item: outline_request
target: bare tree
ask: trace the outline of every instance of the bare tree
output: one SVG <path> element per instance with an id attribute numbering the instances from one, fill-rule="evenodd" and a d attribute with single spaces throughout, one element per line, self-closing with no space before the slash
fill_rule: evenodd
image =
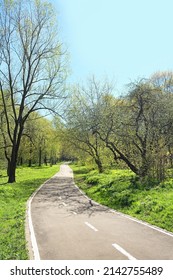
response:
<path id="1" fill-rule="evenodd" d="M 0 36 L 1 40 L 0 47 L 0 90 L 3 107 L 3 118 L 5 122 L 4 135 L 4 141 L 10 143 L 10 149 L 5 147 L 5 153 L 8 164 L 8 174 L 10 183 L 15 182 L 15 174 L 18 152 L 26 120 L 34 112 L 42 109 L 46 111 L 52 112 L 58 109 L 64 97 L 63 83 L 65 78 L 65 69 L 64 62 L 65 55 L 62 50 L 62 46 L 57 33 L 57 27 L 55 15 L 52 7 L 49 3 L 39 0 L 28 0 L 30 1 L 18 0 L 11 1 L 5 0 L 0 0 Z"/>
<path id="2" fill-rule="evenodd" d="M 155 72 L 150 78 L 150 80 L 155 87 L 159 88 L 163 91 L 167 93 L 167 94 L 170 93 L 172 94 L 173 92 L 173 72 L 171 71 L 157 71 L 159 72 Z"/>

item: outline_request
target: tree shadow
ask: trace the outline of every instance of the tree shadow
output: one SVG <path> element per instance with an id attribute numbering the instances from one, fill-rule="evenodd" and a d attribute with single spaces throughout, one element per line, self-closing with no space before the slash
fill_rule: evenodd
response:
<path id="1" fill-rule="evenodd" d="M 8 184 L 8 176 L 6 175 L 2 175 L 1 173 L 0 178 L 0 182 L 1 180 L 0 185 L 0 186 Z M 5 181 L 5 179 L 6 179 L 6 180 Z M 4 181 L 3 182 L 3 180 L 4 180 Z"/>
<path id="2" fill-rule="evenodd" d="M 0 186 L 7 185 L 9 183 L 7 182 L 3 182 L 5 183 L 0 183 Z"/>
<path id="3" fill-rule="evenodd" d="M 44 187 L 40 189 L 37 195 L 37 203 L 41 203 L 45 204 L 45 207 L 49 207 L 53 204 L 63 208 L 63 203 L 65 203 L 66 209 L 70 213 L 74 212 L 79 215 L 84 214 L 91 216 L 96 215 L 94 214 L 109 212 L 109 209 L 105 206 L 100 205 L 93 201 L 89 198 L 84 195 L 75 185 L 73 178 L 56 176 L 56 177 L 51 178 L 48 182 L 45 183 Z"/>

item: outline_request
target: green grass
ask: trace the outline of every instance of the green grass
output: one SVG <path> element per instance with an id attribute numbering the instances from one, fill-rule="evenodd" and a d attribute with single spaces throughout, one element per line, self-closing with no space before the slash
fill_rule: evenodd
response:
<path id="1" fill-rule="evenodd" d="M 143 183 L 143 184 L 136 182 L 135 176 L 131 171 L 127 170 L 110 170 L 100 174 L 96 171 L 88 169 L 85 167 L 78 167 L 76 164 L 71 166 L 74 171 L 76 184 L 92 199 L 102 204 L 121 212 L 125 213 L 154 225 L 158 226 L 169 231 L 173 232 L 173 178 L 168 178 L 163 182 L 159 184 L 151 182 L 147 184 Z"/>
<path id="2" fill-rule="evenodd" d="M 16 178 L 16 183 L 11 184 L 7 184 L 7 177 L 5 176 L 5 172 L 1 171 L 0 174 L 0 260 L 23 260 L 28 259 L 28 253 L 26 248 L 25 231 L 25 219 L 26 203 L 29 198 L 34 191 L 45 181 L 52 176 L 59 170 L 59 166 L 57 165 L 51 167 L 47 166 L 39 167 L 32 167 L 30 168 L 26 167 L 22 167 L 17 169 Z"/>

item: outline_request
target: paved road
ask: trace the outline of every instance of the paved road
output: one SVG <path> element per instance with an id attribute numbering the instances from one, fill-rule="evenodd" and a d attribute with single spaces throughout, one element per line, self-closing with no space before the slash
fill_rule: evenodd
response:
<path id="1" fill-rule="evenodd" d="M 46 260 L 113 260 L 142 259 L 147 260 L 154 259 L 173 260 L 173 235 L 152 228 L 118 213 L 112 212 L 112 210 L 94 203 L 92 205 L 87 197 L 83 195 L 75 185 L 73 179 L 73 175 L 72 171 L 68 165 L 62 165 L 60 171 L 46 183 L 43 186 L 32 200 L 31 209 L 31 216 L 35 234 L 41 259 Z"/>

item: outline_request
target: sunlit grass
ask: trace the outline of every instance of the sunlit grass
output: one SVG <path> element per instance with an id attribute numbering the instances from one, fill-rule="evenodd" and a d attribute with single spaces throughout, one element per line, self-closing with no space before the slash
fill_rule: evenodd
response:
<path id="1" fill-rule="evenodd" d="M 74 171 L 76 184 L 92 199 L 98 202 L 116 210 L 128 214 L 137 218 L 173 232 L 173 178 L 167 178 L 164 182 L 153 185 L 145 185 L 139 183 L 135 185 L 134 181 L 135 175 L 131 171 L 127 170 L 106 170 L 104 173 L 100 174 L 95 170 L 91 170 L 84 167 L 73 165 L 71 166 Z"/>
<path id="2" fill-rule="evenodd" d="M 22 167 L 17 169 L 16 178 L 16 183 L 11 184 L 7 184 L 7 178 L 5 175 L 5 171 L 1 171 L 0 182 L 0 260 L 10 260 L 14 259 L 19 260 L 28 259 L 28 253 L 26 248 L 25 231 L 25 219 L 26 203 L 29 198 L 34 191 L 45 181 L 49 178 L 53 176 L 59 170 L 59 166 L 57 165 L 52 167 L 46 166 L 40 168 L 36 167 L 30 168 L 26 167 Z"/>

